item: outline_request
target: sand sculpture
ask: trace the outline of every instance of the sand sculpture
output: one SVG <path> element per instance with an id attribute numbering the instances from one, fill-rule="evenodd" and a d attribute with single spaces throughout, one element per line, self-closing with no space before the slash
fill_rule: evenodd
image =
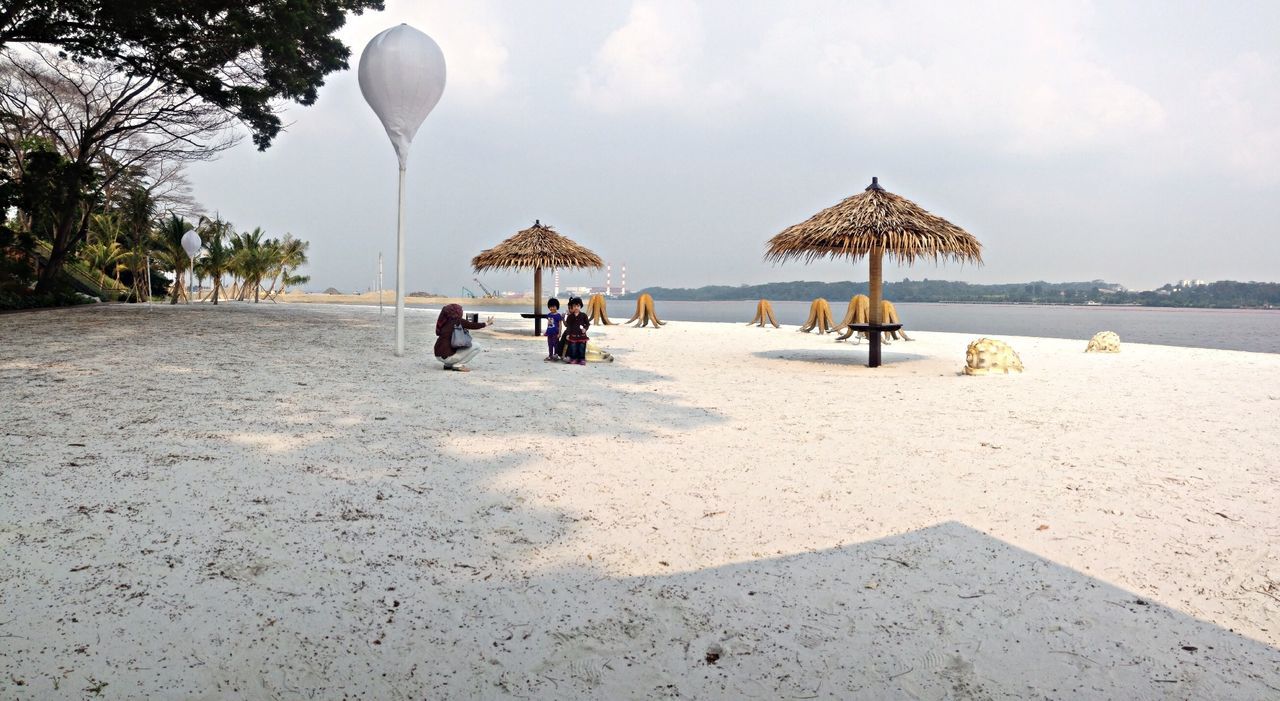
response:
<path id="1" fill-rule="evenodd" d="M 1023 366 L 1019 356 L 1008 344 L 1002 341 L 983 337 L 969 344 L 966 354 L 966 365 L 964 371 L 965 375 L 1007 374 L 1013 372 L 1023 372 Z"/>
<path id="2" fill-rule="evenodd" d="M 1109 331 L 1103 331 L 1094 335 L 1088 344 L 1086 352 L 1116 353 L 1120 352 L 1120 338 L 1115 332 Z"/>
<path id="3" fill-rule="evenodd" d="M 598 293 L 591 296 L 588 301 L 587 308 L 587 313 L 592 324 L 607 325 L 615 325 L 607 316 L 606 301 L 603 295 Z"/>
<path id="4" fill-rule="evenodd" d="M 855 333 L 853 329 L 849 328 L 851 324 L 869 324 L 870 299 L 865 295 L 858 294 L 851 298 L 846 314 L 840 325 L 833 330 L 844 332 L 836 340 L 841 342 L 854 336 L 856 345 L 862 338 L 868 338 L 868 333 L 859 331 Z M 901 322 L 896 309 L 890 301 L 882 300 L 881 324 L 896 324 Z M 910 341 L 912 339 L 900 330 L 883 332 L 883 343 L 888 344 L 893 339 Z"/>
<path id="5" fill-rule="evenodd" d="M 638 322 L 636 327 L 643 327 L 652 322 L 655 328 L 661 327 L 664 323 L 658 318 L 654 309 L 654 302 L 652 296 L 647 293 L 643 293 L 637 300 L 636 312 L 626 323 Z"/>
<path id="6" fill-rule="evenodd" d="M 768 300 L 761 299 L 758 304 L 755 316 L 747 325 L 756 325 L 760 327 L 764 327 L 766 323 L 770 323 L 776 328 L 780 328 L 773 311 L 771 304 Z"/>
<path id="7" fill-rule="evenodd" d="M 815 329 L 821 334 L 829 333 L 835 330 L 835 325 L 829 304 L 825 298 L 818 298 L 813 301 L 806 321 L 798 331 L 807 333 Z"/>

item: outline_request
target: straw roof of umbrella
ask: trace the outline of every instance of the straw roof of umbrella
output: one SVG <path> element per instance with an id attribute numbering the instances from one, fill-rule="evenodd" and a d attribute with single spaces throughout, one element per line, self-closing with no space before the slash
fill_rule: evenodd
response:
<path id="1" fill-rule="evenodd" d="M 597 254 L 553 230 L 552 226 L 542 225 L 537 220 L 533 226 L 521 231 L 492 248 L 483 251 L 472 259 L 475 272 L 494 269 L 505 269 L 514 270 L 527 269 L 604 268 L 604 262 Z"/>
<path id="2" fill-rule="evenodd" d="M 873 183 L 863 191 L 819 212 L 803 222 L 791 226 L 769 239 L 765 259 L 780 262 L 790 259 L 800 259 L 808 262 L 827 257 L 837 258 L 847 256 L 854 259 L 871 254 L 878 247 L 891 258 L 909 265 L 922 257 L 937 262 L 941 259 L 981 263 L 981 245 L 973 235 L 902 197 L 884 190 L 874 178 Z"/>

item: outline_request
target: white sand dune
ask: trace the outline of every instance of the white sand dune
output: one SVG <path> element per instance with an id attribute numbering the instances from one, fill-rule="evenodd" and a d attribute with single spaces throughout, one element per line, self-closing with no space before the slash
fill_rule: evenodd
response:
<path id="1" fill-rule="evenodd" d="M 410 312 L 407 358 L 391 356 L 392 316 L 370 308 L 242 304 L 187 307 L 110 306 L 0 317 L 0 698 L 408 698 L 986 699 L 991 698 L 1276 699 L 1280 688 L 1280 355 L 1125 344 L 1119 355 L 1085 355 L 1085 342 L 1008 337 L 1028 369 L 1020 376 L 960 376 L 967 335 L 928 333 L 886 347 L 884 368 L 867 369 L 861 348 L 785 329 L 674 322 L 661 329 L 596 328 L 592 334 L 618 361 L 584 367 L 544 364 L 542 340 L 481 331 L 472 374 L 441 372 L 431 355 L 433 313 Z"/>

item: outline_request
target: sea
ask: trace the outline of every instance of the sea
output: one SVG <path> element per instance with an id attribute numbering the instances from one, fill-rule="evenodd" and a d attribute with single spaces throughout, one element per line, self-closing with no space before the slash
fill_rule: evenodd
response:
<path id="1" fill-rule="evenodd" d="M 963 333 L 978 336 L 1037 336 L 1087 340 L 1099 331 L 1115 331 L 1124 342 L 1276 353 L 1280 353 L 1280 310 L 1250 309 L 1200 309 L 1112 306 L 1018 305 L 946 303 L 894 303 L 906 331 L 934 331 Z M 655 309 L 662 320 L 745 323 L 754 316 L 757 300 L 701 302 L 656 300 Z M 808 317 L 809 301 L 776 301 L 771 303 L 780 325 L 799 326 Z M 624 321 L 634 312 L 634 300 L 609 300 L 608 309 L 611 320 Z M 509 306 L 464 305 L 468 312 L 511 312 L 519 309 Z M 832 313 L 837 322 L 844 317 L 847 301 L 832 304 Z"/>

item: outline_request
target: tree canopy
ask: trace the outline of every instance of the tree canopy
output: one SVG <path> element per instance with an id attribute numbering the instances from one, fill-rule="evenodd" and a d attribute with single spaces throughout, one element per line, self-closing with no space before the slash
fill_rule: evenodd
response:
<path id="1" fill-rule="evenodd" d="M 133 0 L 129 2 L 108 2 L 101 0 L 8 0 L 0 11 L 0 45 L 23 42 L 57 45 L 73 57 L 97 58 L 113 62 L 130 74 L 152 77 L 232 113 L 248 126 L 259 149 L 266 149 L 283 126 L 272 102 L 289 99 L 308 106 L 314 102 L 327 74 L 348 67 L 349 49 L 333 34 L 345 24 L 347 13 L 361 14 L 365 9 L 382 10 L 382 0 Z"/>

